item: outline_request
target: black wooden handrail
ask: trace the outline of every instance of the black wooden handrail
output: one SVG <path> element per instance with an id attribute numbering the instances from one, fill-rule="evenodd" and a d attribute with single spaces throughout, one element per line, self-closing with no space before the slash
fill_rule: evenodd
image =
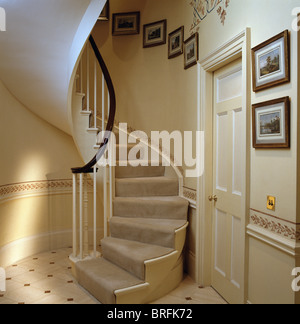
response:
<path id="1" fill-rule="evenodd" d="M 109 73 L 106 65 L 93 38 L 94 37 L 90 36 L 89 40 L 102 71 L 106 82 L 110 98 L 110 108 L 108 121 L 104 137 L 99 149 L 97 153 L 89 163 L 82 167 L 73 168 L 71 169 L 73 174 L 89 173 L 93 172 L 93 168 L 101 158 L 104 154 L 108 143 L 110 138 L 111 133 L 113 130 L 116 112 L 116 99 L 114 87 Z"/>

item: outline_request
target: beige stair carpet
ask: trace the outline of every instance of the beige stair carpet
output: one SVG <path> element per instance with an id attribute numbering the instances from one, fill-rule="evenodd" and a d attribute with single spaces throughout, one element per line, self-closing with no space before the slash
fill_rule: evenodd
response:
<path id="1" fill-rule="evenodd" d="M 99 259 L 77 262 L 76 267 L 76 275 L 80 284 L 98 299 L 101 303 L 116 303 L 115 291 L 121 289 L 137 286 L 145 282 L 145 261 L 159 258 L 170 254 L 175 251 L 175 231 L 185 226 L 187 222 L 188 202 L 179 196 L 179 180 L 165 177 L 165 166 L 135 167 L 129 166 L 125 167 L 117 166 L 115 170 L 116 178 L 115 182 L 116 196 L 113 205 L 114 215 L 110 221 L 110 236 L 101 241 L 103 257 Z"/>

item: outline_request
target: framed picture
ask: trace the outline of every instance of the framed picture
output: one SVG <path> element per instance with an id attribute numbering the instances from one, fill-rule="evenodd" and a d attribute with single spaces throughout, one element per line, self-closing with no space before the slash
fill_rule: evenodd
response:
<path id="1" fill-rule="evenodd" d="M 290 101 L 289 97 L 285 97 L 278 99 L 269 101 L 253 105 L 253 148 L 263 148 L 265 149 L 270 148 L 290 148 Z"/>
<path id="2" fill-rule="evenodd" d="M 288 82 L 290 81 L 290 49 L 289 34 L 288 30 L 287 30 L 274 37 L 259 45 L 252 49 L 253 82 L 253 91 L 256 92 Z"/>
<path id="3" fill-rule="evenodd" d="M 173 32 L 169 34 L 168 41 L 168 57 L 169 59 L 174 58 L 182 54 L 183 54 L 183 50 L 184 34 L 184 25 Z"/>
<path id="4" fill-rule="evenodd" d="M 147 48 L 166 44 L 167 23 L 167 20 L 160 20 L 162 21 L 155 22 L 150 24 L 144 25 L 143 46 L 145 48 Z"/>
<path id="5" fill-rule="evenodd" d="M 199 35 L 200 34 L 196 33 L 194 34 L 184 42 L 184 68 L 187 69 L 197 64 L 197 63 L 199 56 L 199 49 L 198 45 L 199 41 Z"/>
<path id="6" fill-rule="evenodd" d="M 107 1 L 98 19 L 100 21 L 108 21 L 109 19 L 109 0 L 107 0 Z"/>
<path id="7" fill-rule="evenodd" d="M 113 36 L 134 35 L 139 34 L 140 32 L 140 12 L 131 12 L 129 13 L 121 13 L 113 14 L 112 33 Z"/>

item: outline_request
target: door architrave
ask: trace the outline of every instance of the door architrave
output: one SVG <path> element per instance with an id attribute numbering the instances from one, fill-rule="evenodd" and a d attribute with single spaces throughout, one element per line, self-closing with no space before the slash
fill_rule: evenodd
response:
<path id="1" fill-rule="evenodd" d="M 250 205 L 250 161 L 251 139 L 251 37 L 251 29 L 247 28 L 223 45 L 198 62 L 198 114 L 197 118 L 198 130 L 204 132 L 205 142 L 204 172 L 202 176 L 197 179 L 197 217 L 196 240 L 196 281 L 203 286 L 211 286 L 211 266 L 212 244 L 212 205 L 207 198 L 213 191 L 213 128 L 213 75 L 215 71 L 239 58 L 242 58 L 243 82 L 242 104 L 243 114 L 243 123 L 245 130 L 243 141 L 246 153 L 243 160 L 244 168 L 244 177 L 243 190 L 245 194 L 243 202 L 244 217 L 244 221 L 242 225 L 244 229 L 244 260 L 240 260 L 245 264 L 243 279 L 244 284 L 242 288 L 244 293 L 244 302 L 247 301 L 248 244 L 246 234 L 246 227 L 248 224 L 248 213 Z"/>

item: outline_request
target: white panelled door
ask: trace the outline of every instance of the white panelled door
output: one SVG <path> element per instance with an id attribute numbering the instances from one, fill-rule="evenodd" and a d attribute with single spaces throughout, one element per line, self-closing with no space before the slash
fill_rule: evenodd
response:
<path id="1" fill-rule="evenodd" d="M 213 185 L 214 191 L 212 195 L 208 198 L 214 206 L 213 210 L 212 243 L 212 286 L 230 303 L 243 303 L 244 267 L 244 251 L 243 247 L 244 243 L 244 229 L 245 211 L 242 207 L 245 193 L 243 189 L 244 179 L 243 179 L 245 148 L 243 145 L 244 134 L 242 102 L 242 63 L 240 59 L 222 68 L 214 73 L 214 107 L 213 112 L 214 116 L 213 135 L 214 133 L 213 164 Z"/>

